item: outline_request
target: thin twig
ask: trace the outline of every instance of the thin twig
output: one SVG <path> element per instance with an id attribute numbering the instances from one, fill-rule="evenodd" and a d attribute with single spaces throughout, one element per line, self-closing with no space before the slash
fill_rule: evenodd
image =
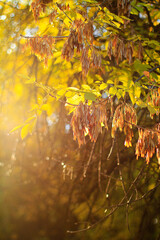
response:
<path id="1" fill-rule="evenodd" d="M 127 202 L 128 202 L 128 198 L 125 187 L 122 174 L 120 163 L 119 149 L 118 140 L 117 136 L 116 135 L 116 140 L 117 154 L 117 163 L 119 172 L 119 176 L 121 183 L 124 194 Z M 128 213 L 128 209 L 129 205 L 127 203 L 126 208 L 126 218 L 128 229 L 131 229 L 129 228 Z"/>
<path id="2" fill-rule="evenodd" d="M 63 12 L 65 11 L 59 7 L 61 6 L 56 2 L 57 7 L 62 11 L 71 22 L 72 24 L 72 19 L 65 13 L 67 12 Z"/>
<path id="3" fill-rule="evenodd" d="M 108 192 L 110 184 L 112 177 L 111 176 L 107 176 L 109 177 L 108 181 L 105 192 L 106 192 L 106 197 L 108 197 Z"/>
<path id="4" fill-rule="evenodd" d="M 113 138 L 111 147 L 109 153 L 107 157 L 107 160 L 109 160 L 111 155 L 112 154 L 115 142 L 115 138 Z"/>
<path id="5" fill-rule="evenodd" d="M 86 173 L 90 164 L 92 158 L 95 145 L 96 142 L 94 142 L 92 146 L 91 152 L 89 158 L 89 159 L 86 166 L 85 165 L 83 176 L 86 177 Z"/>
<path id="6" fill-rule="evenodd" d="M 157 66 L 153 68 L 148 71 L 150 73 L 154 71 L 155 69 L 160 68 L 160 65 Z M 144 73 L 143 75 L 139 77 L 139 78 L 134 81 L 134 82 L 138 82 L 141 78 L 145 77 Z"/>
<path id="7" fill-rule="evenodd" d="M 48 36 L 45 35 L 45 36 L 25 36 L 21 34 L 20 33 L 20 37 L 22 37 L 27 39 L 34 38 L 38 38 L 36 37 L 41 38 L 45 38 L 46 37 L 47 39 Z M 64 38 L 68 38 L 70 36 L 50 36 L 48 37 L 56 38 L 60 39 Z"/>
<path id="8" fill-rule="evenodd" d="M 128 121 L 124 120 L 126 123 L 131 124 L 131 125 L 136 127 L 136 128 L 145 130 L 151 132 L 160 133 L 160 131 L 156 130 L 143 127 Z"/>
<path id="9" fill-rule="evenodd" d="M 119 177 L 121 182 L 122 188 L 124 192 L 124 194 L 126 198 L 126 200 L 128 200 L 127 197 L 127 195 L 123 180 L 122 173 L 120 165 L 120 161 L 119 150 L 118 140 L 116 136 L 116 141 L 117 155 L 117 164 L 119 172 Z"/>
<path id="10" fill-rule="evenodd" d="M 75 107 L 80 105 L 73 104 L 68 102 L 64 100 L 64 101 L 60 99 L 57 99 L 57 97 L 53 95 L 50 93 L 49 92 L 49 96 L 53 97 L 54 98 L 60 102 L 65 103 L 63 104 L 67 105 L 65 104 L 73 106 Z"/>
<path id="11" fill-rule="evenodd" d="M 24 10 L 26 9 L 22 9 L 17 7 L 5 2 L 1 1 L 0 2 L 1 3 L 7 6 L 8 6 L 17 10 Z"/>
<path id="12" fill-rule="evenodd" d="M 86 231 L 92 229 L 98 225 L 98 224 L 103 222 L 110 216 L 121 206 L 123 206 L 127 204 L 131 203 L 131 197 L 128 202 L 127 200 L 127 203 L 123 203 L 123 202 L 125 198 L 124 196 L 117 205 L 113 208 L 111 212 L 93 224 L 85 228 L 78 230 L 72 231 L 68 230 L 67 233 L 72 233 L 70 234 L 77 233 L 78 233 Z M 139 173 L 130 186 L 127 192 L 128 195 L 128 193 L 131 189 L 135 183 L 138 179 L 142 172 L 144 168 L 144 165 L 143 165 Z M 147 194 L 142 196 L 144 197 L 136 200 L 133 201 L 135 202 L 144 198 L 149 192 L 153 191 L 153 189 L 151 190 L 147 193 L 145 193 Z M 157 188 L 160 184 L 160 182 L 158 186 L 156 186 Z"/>
<path id="13" fill-rule="evenodd" d="M 100 153 L 98 165 L 98 183 L 100 191 L 102 192 L 101 179 L 101 171 L 102 157 L 102 138 L 100 135 Z"/>

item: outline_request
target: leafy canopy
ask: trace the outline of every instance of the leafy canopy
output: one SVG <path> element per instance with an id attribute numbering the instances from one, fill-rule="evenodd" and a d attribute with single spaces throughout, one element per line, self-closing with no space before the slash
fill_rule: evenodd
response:
<path id="1" fill-rule="evenodd" d="M 153 126 L 153 129 L 145 129 L 137 124 L 137 110 L 145 107 L 150 114 L 150 117 L 159 116 L 160 95 L 159 80 L 160 82 L 159 74 L 156 74 L 160 63 L 159 53 L 160 45 L 157 40 L 159 20 L 159 11 L 156 0 L 153 4 L 140 1 L 116 1 L 109 2 L 87 1 L 68 1 L 64 3 L 60 1 L 33 0 L 30 5 L 30 11 L 34 18 L 20 34 L 21 38 L 20 42 L 23 47 L 24 54 L 30 54 L 29 51 L 36 56 L 44 64 L 44 68 L 50 68 L 53 73 L 54 81 L 42 80 L 40 73 L 36 72 L 35 78 L 27 76 L 26 84 L 33 84 L 41 89 L 41 101 L 46 103 L 37 103 L 32 107 L 37 115 L 49 107 L 48 99 L 51 97 L 64 103 L 73 113 L 73 117 L 71 123 L 73 130 L 74 138 L 78 140 L 79 145 L 84 144 L 86 134 L 88 134 L 91 140 L 96 142 L 98 136 L 102 129 L 101 123 L 108 129 L 108 122 L 112 120 L 112 136 L 114 139 L 117 128 L 126 135 L 125 146 L 130 147 L 134 135 L 132 130 L 133 126 L 139 129 L 139 139 L 136 146 L 136 156 L 146 157 L 147 163 L 156 151 L 158 161 L 160 162 L 159 124 Z M 32 132 L 36 122 L 35 116 L 25 122 L 21 132 L 22 139 Z M 23 10 L 24 4 L 18 5 L 17 8 Z M 142 29 L 142 20 L 144 26 L 147 26 L 149 30 Z M 34 63 L 36 65 L 38 61 L 36 57 Z"/>
<path id="2" fill-rule="evenodd" d="M 44 239 L 44 234 L 49 239 L 66 239 L 66 229 L 76 230 L 75 222 L 81 223 L 82 229 L 87 230 L 106 220 L 105 230 L 111 225 L 108 217 L 121 207 L 133 206 L 133 214 L 131 214 L 132 226 L 138 238 L 153 237 L 153 231 L 148 236 L 149 227 L 157 229 L 154 223 L 155 217 L 159 211 L 158 206 L 159 197 L 158 193 L 160 154 L 160 127 L 159 122 L 160 100 L 160 42 L 160 20 L 159 1 L 132 0 L 134 1 L 120 0 L 99 1 L 93 0 L 83 1 L 73 0 L 65 1 L 37 0 L 25 1 L 0 1 L 1 42 L 0 71 L 0 90 L 1 124 L 0 129 L 2 150 L 0 154 L 2 161 L 0 165 L 0 176 L 2 185 L 7 191 L 4 199 L 5 219 L 9 219 L 6 229 L 6 239 L 25 239 L 39 239 Z M 125 235 L 121 229 L 124 217 L 122 211 L 116 215 L 116 219 L 113 224 L 112 232 L 106 232 L 103 228 L 102 239 L 104 235 L 110 239 L 122 239 Z M 96 239 L 100 237 L 100 230 L 96 234 L 89 232 L 85 239 Z M 21 221 L 26 227 L 29 222 L 33 228 L 27 232 Z M 141 219 L 134 213 L 139 206 Z M 149 165 L 143 168 L 143 157 Z M 4 229 L 2 225 L 0 232 L 3 240 Z M 43 226 L 43 231 L 37 230 L 37 226 Z M 142 205 L 133 205 L 142 200 Z M 5 134 L 10 132 L 9 137 Z M 151 207 L 153 203 L 155 210 Z"/>

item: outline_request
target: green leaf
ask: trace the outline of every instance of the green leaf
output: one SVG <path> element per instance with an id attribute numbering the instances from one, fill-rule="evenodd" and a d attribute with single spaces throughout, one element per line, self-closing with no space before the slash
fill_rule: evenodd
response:
<path id="1" fill-rule="evenodd" d="M 122 18 L 114 14 L 114 16 L 115 20 L 116 20 L 121 23 L 124 24 L 124 22 Z"/>
<path id="2" fill-rule="evenodd" d="M 158 41 L 154 40 L 150 40 L 149 42 L 148 40 L 148 45 L 154 44 L 155 45 L 159 47 L 160 47 L 160 43 Z"/>
<path id="3" fill-rule="evenodd" d="M 96 101 L 96 97 L 95 94 L 94 94 L 90 92 L 86 92 L 84 95 L 85 99 L 87 100 Z"/>
<path id="4" fill-rule="evenodd" d="M 152 115 L 156 113 L 156 110 L 152 107 L 149 105 L 148 104 L 148 109 L 150 113 L 151 115 L 152 113 Z"/>
<path id="5" fill-rule="evenodd" d="M 134 63 L 134 67 L 138 72 L 143 73 L 143 71 L 147 71 L 150 67 L 150 66 L 146 64 L 142 64 L 140 60 L 137 59 Z"/>
<path id="6" fill-rule="evenodd" d="M 140 12 L 143 12 L 143 7 L 141 6 L 135 6 L 136 10 Z"/>
<path id="7" fill-rule="evenodd" d="M 122 89 L 119 89 L 116 94 L 116 95 L 119 100 L 122 96 L 123 98 L 124 93 Z"/>
<path id="8" fill-rule="evenodd" d="M 130 13 L 134 15 L 138 15 L 140 13 L 134 8 L 132 8 Z"/>
<path id="9" fill-rule="evenodd" d="M 121 18 L 126 20 L 130 21 L 131 19 L 125 16 L 121 16 Z"/>
<path id="10" fill-rule="evenodd" d="M 145 103 L 140 99 L 139 98 L 136 102 L 136 103 L 139 107 L 143 108 L 147 107 L 147 104 Z"/>
<path id="11" fill-rule="evenodd" d="M 135 83 L 131 80 L 128 80 L 127 85 L 128 89 L 132 87 L 134 84 Z"/>
<path id="12" fill-rule="evenodd" d="M 116 22 L 117 21 L 112 21 L 113 24 L 118 28 L 120 28 L 120 23 Z"/>

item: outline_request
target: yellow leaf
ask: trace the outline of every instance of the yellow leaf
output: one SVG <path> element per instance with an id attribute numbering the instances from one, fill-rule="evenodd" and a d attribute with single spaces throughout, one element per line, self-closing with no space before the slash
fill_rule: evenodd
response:
<path id="1" fill-rule="evenodd" d="M 70 29 L 71 22 L 69 18 L 67 17 L 66 17 L 63 22 L 68 26 L 66 27 L 69 27 Z"/>
<path id="2" fill-rule="evenodd" d="M 23 126 L 23 124 L 19 125 L 13 128 L 9 133 L 9 134 L 15 131 Z"/>
<path id="3" fill-rule="evenodd" d="M 21 136 L 22 140 L 30 133 L 31 134 L 32 133 L 37 121 L 37 118 L 35 118 L 34 121 L 33 121 L 30 123 L 25 125 L 21 130 Z"/>
<path id="4" fill-rule="evenodd" d="M 31 124 L 26 124 L 21 130 L 21 136 L 22 140 L 28 135 L 29 131 L 30 127 L 29 129 L 30 125 Z"/>
<path id="5" fill-rule="evenodd" d="M 24 122 L 28 123 L 37 117 L 35 116 L 33 116 L 29 118 Z"/>
<path id="6" fill-rule="evenodd" d="M 83 83 L 82 88 L 86 90 L 91 90 L 91 89 L 89 85 L 84 84 Z"/>
<path id="7" fill-rule="evenodd" d="M 77 12 L 76 15 L 76 19 L 78 19 L 84 21 L 85 21 L 85 19 L 81 14 Z"/>
<path id="8" fill-rule="evenodd" d="M 35 78 L 31 78 L 28 80 L 24 82 L 27 84 L 33 84 L 35 82 Z"/>

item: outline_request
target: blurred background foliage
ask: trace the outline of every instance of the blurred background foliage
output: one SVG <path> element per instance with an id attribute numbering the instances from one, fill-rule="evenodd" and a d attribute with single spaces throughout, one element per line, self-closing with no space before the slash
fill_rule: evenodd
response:
<path id="1" fill-rule="evenodd" d="M 35 87 L 34 81 L 42 85 L 53 87 L 63 99 L 63 90 L 70 86 L 81 88 L 82 84 L 88 84 L 99 91 L 99 87 L 103 80 L 116 76 L 139 76 L 143 71 L 160 63 L 159 46 L 146 43 L 146 50 L 149 57 L 145 55 L 143 65 L 135 57 L 134 62 L 131 66 L 125 61 L 116 66 L 113 58 L 108 66 L 109 60 L 106 56 L 107 41 L 103 37 L 107 34 L 96 26 L 95 33 L 95 39 L 102 35 L 101 40 L 96 40 L 94 44 L 98 47 L 102 41 L 104 47 L 101 51 L 104 63 L 103 74 L 99 74 L 98 70 L 92 69 L 85 79 L 82 75 L 82 69 L 78 55 L 70 63 L 61 58 L 61 52 L 65 39 L 57 40 L 53 57 L 49 59 L 47 67 L 28 48 L 24 48 L 25 40 L 21 35 L 30 36 L 47 34 L 55 36 L 60 35 L 67 36 L 69 32 L 69 22 L 63 12 L 59 12 L 59 17 L 54 21 L 54 25 L 49 22 L 49 18 L 43 13 L 36 23 L 30 8 L 30 1 L 0 1 L 0 127 L 0 240 L 34 240 L 91 239 L 122 240 L 129 239 L 144 240 L 160 239 L 160 208 L 159 169 L 155 155 L 148 166 L 143 159 L 136 160 L 135 153 L 135 146 L 137 139 L 137 130 L 133 142 L 133 148 L 124 148 L 124 135 L 119 132 L 115 144 L 111 137 L 111 122 L 108 130 L 104 129 L 96 143 L 91 143 L 88 136 L 86 136 L 86 145 L 79 148 L 77 142 L 73 140 L 73 135 L 70 124 L 71 116 L 67 113 L 73 109 L 47 95 L 45 87 Z M 152 37 L 156 40 L 160 35 L 158 28 L 159 10 L 159 1 L 134 1 L 131 18 L 133 26 L 143 38 Z M 89 18 L 93 16 L 100 1 L 71 1 L 66 1 L 70 6 L 72 16 L 78 7 L 82 11 L 85 4 L 91 6 L 88 11 Z M 157 120 L 157 116 L 151 120 L 146 110 L 137 107 L 139 123 L 144 126 L 151 127 Z M 128 194 L 125 196 L 119 169 L 121 169 L 124 184 Z M 117 151 L 119 151 L 121 165 L 117 167 Z M 108 1 L 110 10 L 115 6 L 114 1 Z M 91 160 L 84 178 L 84 170 L 89 159 Z M 22 127 L 10 134 L 9 133 L 16 125 Z M 29 130 L 25 128 L 23 132 L 19 130 L 29 122 Z M 147 4 L 143 7 L 136 8 L 137 2 Z M 145 6 L 151 15 L 149 20 L 145 12 Z M 66 231 L 74 231 L 91 228 L 81 232 L 72 233 Z M 80 99 L 75 98 L 71 101 L 75 103 Z M 138 74 L 134 72 L 136 64 Z M 96 21 L 101 22 L 101 16 Z M 115 32 L 119 30 L 112 28 Z"/>

